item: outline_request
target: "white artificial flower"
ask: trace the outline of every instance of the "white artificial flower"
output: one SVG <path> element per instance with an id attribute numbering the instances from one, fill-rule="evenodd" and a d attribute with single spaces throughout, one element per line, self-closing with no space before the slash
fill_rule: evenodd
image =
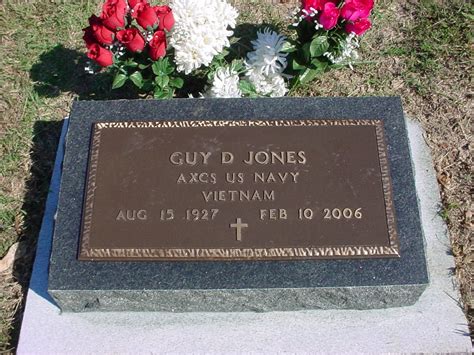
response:
<path id="1" fill-rule="evenodd" d="M 344 41 L 340 41 L 341 51 L 337 58 L 334 54 L 327 52 L 322 55 L 326 56 L 333 64 L 337 64 L 348 65 L 352 69 L 353 69 L 352 65 L 359 57 L 357 49 L 360 47 L 356 34 L 352 32 L 348 35 Z"/>
<path id="2" fill-rule="evenodd" d="M 258 94 L 273 97 L 280 97 L 285 95 L 288 90 L 282 73 L 286 68 L 287 64 L 286 53 L 281 52 L 287 38 L 267 28 L 262 31 L 258 31 L 256 40 L 252 41 L 253 51 L 248 54 L 246 64 L 247 69 L 245 74 L 247 78 L 254 86 Z"/>
<path id="3" fill-rule="evenodd" d="M 238 11 L 224 0 L 173 0 L 170 5 L 173 11 L 175 22 L 170 35 L 170 46 L 175 49 L 175 61 L 177 65 L 177 70 L 186 74 L 190 73 L 203 65 L 208 67 L 215 55 L 219 54 L 226 47 L 230 46 L 229 37 L 234 33 L 227 28 L 235 28 Z"/>
<path id="4" fill-rule="evenodd" d="M 258 94 L 273 97 L 281 97 L 285 95 L 288 91 L 285 81 L 282 75 L 278 74 L 279 73 L 274 74 L 266 75 L 255 69 L 249 68 L 246 73 L 247 78 L 254 86 Z"/>
<path id="5" fill-rule="evenodd" d="M 286 39 L 286 37 L 279 34 L 266 27 L 263 32 L 259 31 L 257 34 L 257 39 L 251 42 L 254 50 L 247 55 L 247 65 L 253 68 L 259 68 L 263 74 L 268 75 L 283 72 L 287 65 L 287 53 L 281 52 Z"/>
<path id="6" fill-rule="evenodd" d="M 239 78 L 238 73 L 231 68 L 227 67 L 220 67 L 216 72 L 213 79 L 212 86 L 204 96 L 206 97 L 223 98 L 240 98 L 242 95 L 241 91 L 239 87 Z"/>
<path id="7" fill-rule="evenodd" d="M 95 71 L 94 65 L 91 61 L 87 61 L 85 66 L 84 69 L 87 74 L 95 74 L 96 70 Z"/>
<path id="8" fill-rule="evenodd" d="M 318 13 L 318 12 L 315 8 L 311 7 L 310 7 L 308 12 L 306 9 L 303 9 L 297 8 L 293 11 L 292 16 L 293 21 L 292 25 L 293 27 L 297 27 L 304 19 L 310 18 L 314 18 Z M 318 27 L 315 28 L 318 29 Z"/>

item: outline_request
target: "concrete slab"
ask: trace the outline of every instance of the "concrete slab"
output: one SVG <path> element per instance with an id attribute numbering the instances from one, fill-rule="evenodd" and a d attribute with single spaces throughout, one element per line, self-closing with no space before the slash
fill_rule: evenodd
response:
<path id="1" fill-rule="evenodd" d="M 294 353 L 389 352 L 452 352 L 472 352 L 466 319 L 459 305 L 459 296 L 452 274 L 455 262 L 449 252 L 449 242 L 445 225 L 438 214 L 440 205 L 438 188 L 429 151 L 424 143 L 421 129 L 416 123 L 409 122 L 408 127 L 426 244 L 427 261 L 430 274 L 430 284 L 417 303 L 409 307 L 362 311 L 350 310 L 329 310 L 286 312 L 252 313 L 169 313 L 158 312 L 61 313 L 46 293 L 48 264 L 55 210 L 57 200 L 65 130 L 61 139 L 42 229 L 40 234 L 37 256 L 25 310 L 18 348 L 18 354 L 187 353 L 233 353 L 237 352 L 254 353 L 290 352 Z"/>

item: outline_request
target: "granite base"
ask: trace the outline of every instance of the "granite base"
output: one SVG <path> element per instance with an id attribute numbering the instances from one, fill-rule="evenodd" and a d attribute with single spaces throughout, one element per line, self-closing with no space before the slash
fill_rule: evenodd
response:
<path id="1" fill-rule="evenodd" d="M 71 113 L 69 127 L 65 142 L 65 152 L 50 267 L 49 292 L 63 311 L 179 311 L 262 311 L 320 309 L 362 309 L 396 307 L 410 305 L 416 301 L 428 284 L 428 279 L 421 226 L 406 127 L 400 98 L 373 98 L 309 98 L 251 99 L 200 99 L 156 101 L 129 101 L 75 102 Z M 243 120 L 300 119 L 381 119 L 384 125 L 393 191 L 393 199 L 400 245 L 400 258 L 287 261 L 211 261 L 191 262 L 187 261 L 163 262 L 150 261 L 134 262 L 78 261 L 77 256 L 88 154 L 93 122 L 129 120 L 196 120 L 239 119 Z"/>

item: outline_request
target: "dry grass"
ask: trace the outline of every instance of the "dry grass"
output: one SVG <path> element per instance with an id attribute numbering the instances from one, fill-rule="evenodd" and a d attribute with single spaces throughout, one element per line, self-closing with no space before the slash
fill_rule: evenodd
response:
<path id="1" fill-rule="evenodd" d="M 14 349 L 20 324 L 24 292 L 27 288 L 36 240 L 48 187 L 59 129 L 57 122 L 68 113 L 73 98 L 121 97 L 122 93 L 110 93 L 107 77 L 98 82 L 84 75 L 81 67 L 84 61 L 80 29 L 85 26 L 87 17 L 96 10 L 99 0 L 82 0 L 57 3 L 37 0 L 28 3 L 8 1 L 0 4 L 0 84 L 2 88 L 0 106 L 2 117 L 0 121 L 0 258 L 18 240 L 20 244 L 15 267 L 0 275 L 0 352 Z M 473 9 L 468 1 L 415 0 L 379 0 L 376 5 L 374 28 L 364 37 L 362 56 L 364 61 L 353 70 L 347 69 L 329 72 L 314 82 L 293 92 L 294 95 L 339 96 L 401 95 L 407 115 L 421 122 L 426 132 L 425 138 L 431 149 L 441 190 L 443 205 L 440 213 L 448 224 L 453 250 L 456 260 L 456 275 L 462 291 L 465 308 L 472 323 L 473 317 L 473 280 L 472 257 L 473 245 L 470 236 L 472 230 L 471 161 L 473 94 L 471 86 L 472 74 L 472 27 Z M 276 6 L 270 5 L 264 0 L 234 0 L 240 10 L 242 23 L 268 23 L 284 27 L 284 17 L 292 3 Z"/>

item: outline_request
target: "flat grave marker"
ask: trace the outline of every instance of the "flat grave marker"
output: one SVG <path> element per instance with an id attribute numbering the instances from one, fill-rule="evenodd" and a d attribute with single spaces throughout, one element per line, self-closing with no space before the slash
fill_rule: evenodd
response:
<path id="1" fill-rule="evenodd" d="M 424 245 L 405 123 L 399 98 L 356 98 L 205 99 L 74 102 L 66 142 L 50 266 L 48 290 L 63 311 L 218 311 L 222 312 L 315 309 L 359 309 L 397 307 L 414 304 L 428 284 Z"/>
<path id="2" fill-rule="evenodd" d="M 107 122 L 94 124 L 81 233 L 80 260 L 279 260 L 288 259 L 398 257 L 399 253 L 392 198 L 392 191 L 382 122 L 378 120 L 218 121 Z"/>

